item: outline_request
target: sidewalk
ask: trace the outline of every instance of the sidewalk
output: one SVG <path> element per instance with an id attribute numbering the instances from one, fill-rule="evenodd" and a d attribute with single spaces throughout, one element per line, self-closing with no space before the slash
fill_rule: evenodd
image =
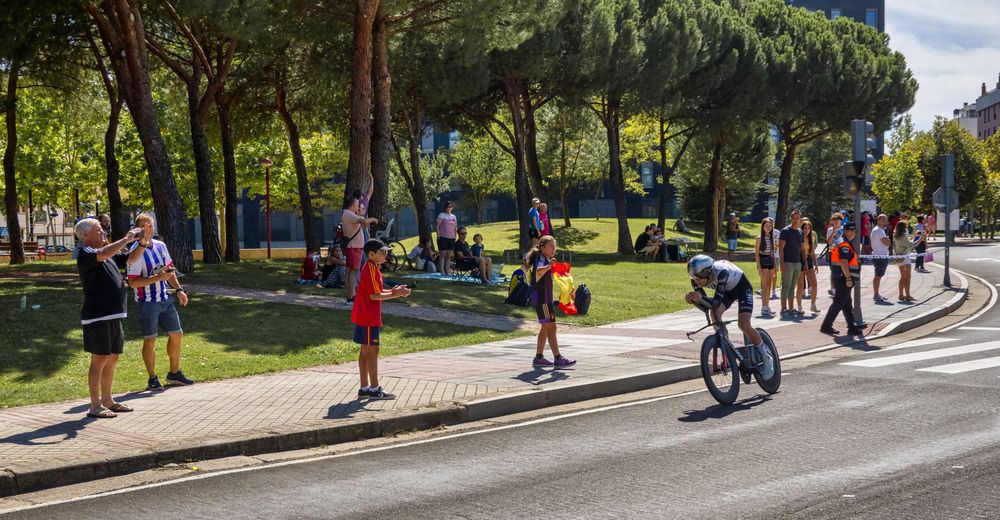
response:
<path id="1" fill-rule="evenodd" d="M 84 418 L 90 402 L 86 399 L 13 408 L 0 411 L 0 497 L 143 470 L 172 462 L 276 452 L 381 436 L 389 433 L 476 420 L 609 395 L 619 394 L 701 377 L 697 358 L 705 330 L 688 342 L 684 332 L 704 326 L 704 315 L 694 309 L 593 328 L 560 328 L 559 345 L 564 354 L 579 361 L 571 370 L 534 369 L 531 365 L 536 340 L 534 336 L 441 350 L 387 357 L 380 360 L 382 386 L 399 397 L 392 401 L 358 401 L 356 362 L 171 388 L 162 393 L 138 392 L 121 395 L 117 400 L 131 404 L 137 411 L 102 420 Z M 884 335 L 920 326 L 957 309 L 965 299 L 969 281 L 954 272 L 951 289 L 942 287 L 943 270 L 932 265 L 930 273 L 913 273 L 912 293 L 917 303 L 874 303 L 871 292 L 872 266 L 863 269 L 863 309 L 867 336 Z M 824 315 L 807 315 L 792 319 L 754 317 L 754 324 L 769 331 L 783 358 L 855 342 L 856 338 L 826 336 L 817 331 Z M 898 268 L 889 267 L 880 292 L 895 302 Z M 827 295 L 829 276 L 820 275 L 818 307 L 824 312 L 832 299 Z M 423 310 L 423 319 L 458 320 L 454 314 Z M 506 318 L 497 320 L 498 328 L 520 327 Z M 270 301 L 282 301 L 273 293 L 259 296 Z M 834 328 L 845 329 L 841 317 Z"/>

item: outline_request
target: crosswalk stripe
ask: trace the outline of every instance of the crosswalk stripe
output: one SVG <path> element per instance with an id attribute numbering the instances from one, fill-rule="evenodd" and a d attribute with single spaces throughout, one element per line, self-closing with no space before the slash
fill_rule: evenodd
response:
<path id="1" fill-rule="evenodd" d="M 881 352 L 902 349 L 915 347 L 958 340 L 960 338 L 920 338 L 922 339 L 913 340 L 898 344 L 893 346 L 881 348 L 880 350 L 872 352 Z"/>
<path id="2" fill-rule="evenodd" d="M 985 331 L 1000 331 L 1000 327 L 984 327 L 968 326 L 959 327 L 960 330 L 964 330 Z"/>
<path id="3" fill-rule="evenodd" d="M 949 374 L 955 374 L 970 371 L 1000 366 L 1000 357 L 987 358 L 969 361 L 943 365 L 933 367 L 918 369 L 918 371 L 922 371 Z"/>
<path id="4" fill-rule="evenodd" d="M 946 357 L 957 355 L 1000 349 L 1000 341 L 990 342 L 921 352 L 859 361 L 855 361 L 842 363 L 842 365 L 866 367 L 873 368 Z"/>

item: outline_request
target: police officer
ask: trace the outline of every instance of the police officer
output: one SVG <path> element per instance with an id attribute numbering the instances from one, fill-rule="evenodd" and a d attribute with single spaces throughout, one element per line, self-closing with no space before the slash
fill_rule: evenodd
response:
<path id="1" fill-rule="evenodd" d="M 843 224 L 843 233 L 844 241 L 831 251 L 831 257 L 830 264 L 835 293 L 833 302 L 829 308 L 819 331 L 826 334 L 836 334 L 840 332 L 832 328 L 832 324 L 838 313 L 842 311 L 848 325 L 847 334 L 852 335 L 861 335 L 862 331 L 856 327 L 853 311 L 852 296 L 853 288 L 860 280 L 860 265 L 852 243 L 856 233 L 856 225 L 853 221 Z"/>

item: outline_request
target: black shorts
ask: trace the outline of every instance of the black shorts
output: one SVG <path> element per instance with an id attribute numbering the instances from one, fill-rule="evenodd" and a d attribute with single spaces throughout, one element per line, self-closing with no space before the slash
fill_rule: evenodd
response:
<path id="1" fill-rule="evenodd" d="M 807 257 L 806 258 L 807 268 L 811 270 L 815 268 L 815 265 L 811 256 Z"/>
<path id="2" fill-rule="evenodd" d="M 123 353 L 124 335 L 123 327 L 120 319 L 114 319 L 110 320 L 103 320 L 83 325 L 84 350 L 89 353 L 96 355 L 104 355 L 119 354 Z"/>
<path id="3" fill-rule="evenodd" d="M 437 240 L 438 252 L 453 251 L 456 238 L 447 238 L 438 236 Z"/>
<path id="4" fill-rule="evenodd" d="M 722 299 L 722 305 L 727 310 L 734 302 L 738 302 L 738 314 L 749 313 L 753 313 L 754 307 L 754 290 L 752 285 L 744 274 L 732 291 L 727 291 Z"/>
<path id="5" fill-rule="evenodd" d="M 536 313 L 540 324 L 553 323 L 555 319 L 554 311 L 555 307 L 553 302 L 548 302 L 544 303 L 535 304 Z"/>
<path id="6" fill-rule="evenodd" d="M 872 261 L 876 277 L 884 276 L 889 262 L 889 260 L 885 258 L 873 258 Z M 838 265 L 837 268 L 839 270 L 841 269 Z"/>
<path id="7" fill-rule="evenodd" d="M 774 270 L 775 267 L 773 257 L 769 255 L 761 255 L 759 258 L 759 268 L 762 270 Z"/>
<path id="8" fill-rule="evenodd" d="M 870 243 L 870 236 L 862 236 L 861 239 L 861 245 L 869 245 Z"/>
<path id="9" fill-rule="evenodd" d="M 529 238 L 532 239 L 536 239 L 540 238 L 539 230 L 535 229 L 529 229 Z"/>

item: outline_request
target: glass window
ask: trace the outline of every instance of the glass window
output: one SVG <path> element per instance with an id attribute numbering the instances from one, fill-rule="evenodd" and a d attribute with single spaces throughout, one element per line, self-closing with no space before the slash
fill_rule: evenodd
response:
<path id="1" fill-rule="evenodd" d="M 842 16 L 842 10 L 840 9 L 831 9 L 830 14 L 830 18 L 832 19 L 837 17 Z"/>
<path id="2" fill-rule="evenodd" d="M 866 13 L 866 25 L 873 27 L 878 27 L 877 13 L 877 9 L 868 9 Z"/>
<path id="3" fill-rule="evenodd" d="M 643 186 L 646 189 L 654 189 L 654 182 L 652 170 L 652 164 L 646 163 L 641 166 L 641 174 Z"/>

